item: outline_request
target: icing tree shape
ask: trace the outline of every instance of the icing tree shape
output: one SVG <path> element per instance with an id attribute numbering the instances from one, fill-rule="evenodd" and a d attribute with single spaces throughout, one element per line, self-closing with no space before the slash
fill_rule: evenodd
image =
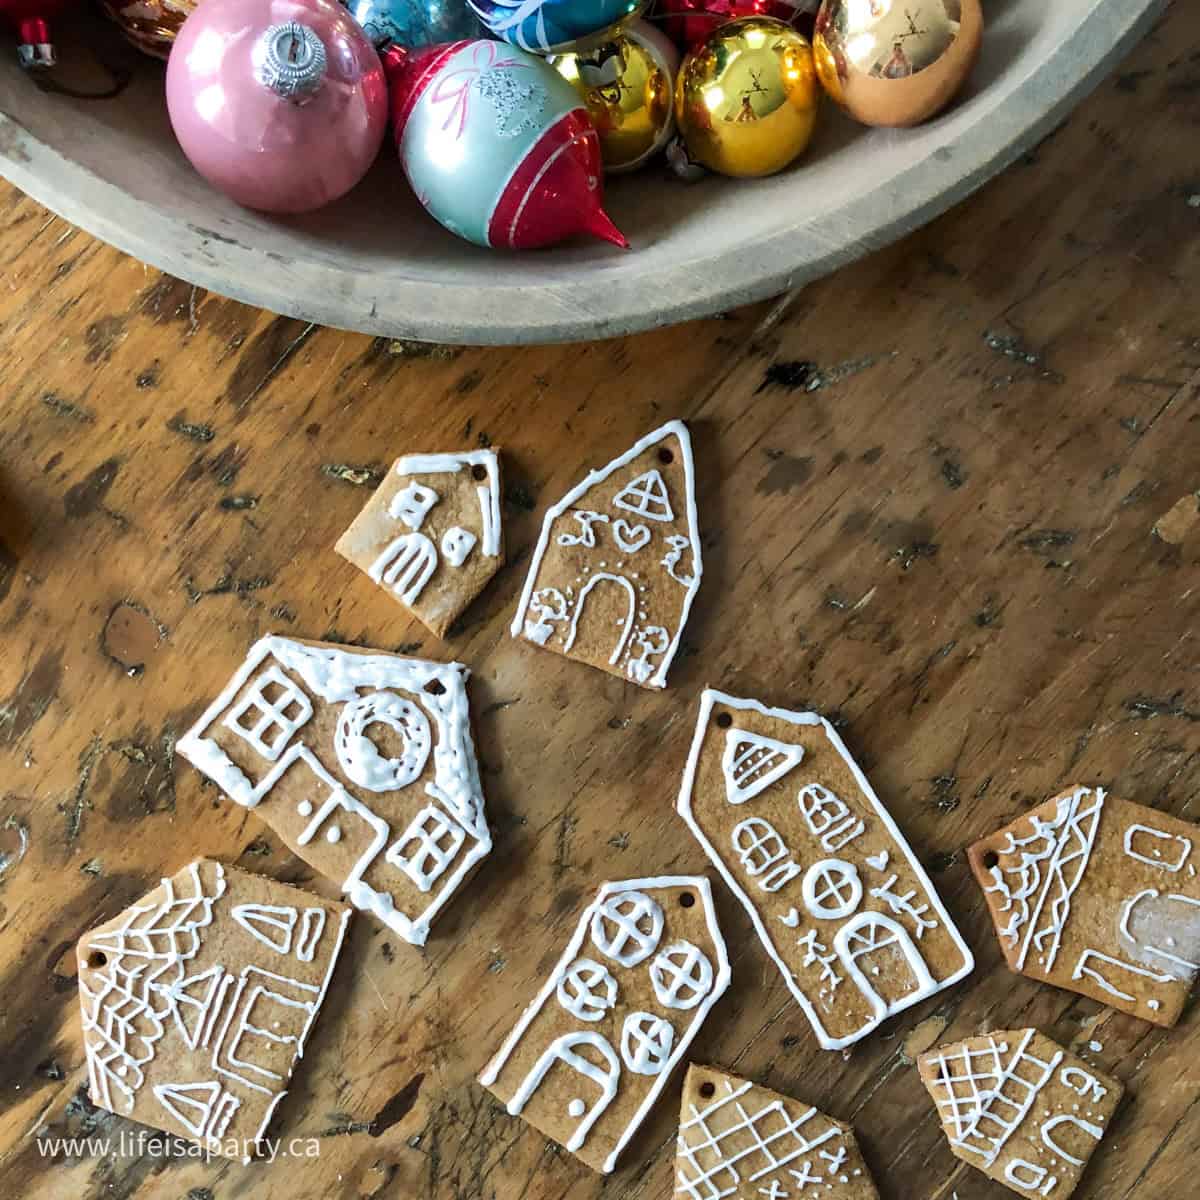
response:
<path id="1" fill-rule="evenodd" d="M 974 958 L 907 842 L 832 726 L 818 715 L 772 708 L 706 689 L 676 808 L 749 913 L 759 936 L 825 1049 L 840 1049 L 864 1037 L 888 1017 L 963 979 L 973 968 Z"/>
<path id="2" fill-rule="evenodd" d="M 782 1200 L 878 1200 L 878 1194 L 850 1126 L 829 1117 L 812 1107 L 717 1069 L 693 1064 L 689 1067 L 683 1087 L 675 1168 L 675 1196 L 685 1200 L 723 1200 L 727 1198 Z"/>
<path id="3" fill-rule="evenodd" d="M 663 688 L 700 580 L 702 567 L 695 499 L 695 472 L 689 432 L 681 421 L 671 421 L 640 440 L 627 453 L 587 477 L 547 511 L 511 629 L 512 634 L 646 687 Z"/>
<path id="4" fill-rule="evenodd" d="M 337 542 L 334 549 L 402 603 L 438 637 L 446 637 L 452 625 L 505 562 L 501 516 L 501 484 L 498 451 L 489 449 L 460 453 L 409 455 L 399 458 L 355 520 Z"/>
<path id="5" fill-rule="evenodd" d="M 919 1058 L 920 1076 L 933 1100 L 953 1154 L 1020 1195 L 1051 1200 L 1066 1200 L 1075 1190 L 1090 1157 L 1107 1130 L 1123 1094 L 1124 1086 L 1032 1028 L 989 1033 L 935 1049 Z"/>
<path id="6" fill-rule="evenodd" d="M 341 902 L 323 900 L 289 886 L 202 858 L 168 879 L 120 915 L 82 936 L 76 947 L 83 1036 L 91 1101 L 101 1108 L 205 1145 L 214 1154 L 250 1161 L 299 1060 L 322 1005 L 352 910 Z"/>
<path id="7" fill-rule="evenodd" d="M 269 636 L 257 642 L 224 691 L 179 742 L 176 749 L 237 803 L 252 809 L 304 861 L 339 883 L 354 906 L 370 912 L 406 941 L 423 946 L 433 920 L 492 847 L 470 729 L 465 668 L 341 646 Z M 241 922 L 264 941 L 293 936 L 302 947 L 311 929 L 285 930 L 273 914 L 248 914 Z"/>
<path id="8" fill-rule="evenodd" d="M 730 973 L 725 944 L 716 921 L 710 886 L 704 877 L 659 877 L 604 884 L 581 918 L 557 966 L 479 1078 L 508 1109 L 562 1145 L 595 1170 L 611 1173 L 621 1152 L 648 1113 L 712 1007 L 729 985 Z"/>
<path id="9" fill-rule="evenodd" d="M 1107 795 L 1103 789 L 1074 786 L 1047 801 L 967 850 L 971 868 L 984 893 L 1006 960 L 1011 970 L 1076 992 L 1161 1026 L 1176 1024 L 1200 964 L 1200 859 L 1193 850 L 1197 827 L 1163 813 Z"/>

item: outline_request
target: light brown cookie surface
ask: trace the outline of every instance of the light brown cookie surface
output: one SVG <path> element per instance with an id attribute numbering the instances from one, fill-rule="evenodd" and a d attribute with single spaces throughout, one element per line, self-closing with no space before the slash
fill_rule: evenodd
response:
<path id="1" fill-rule="evenodd" d="M 511 629 L 512 634 L 646 687 L 663 688 L 700 580 L 702 567 L 695 499 L 695 473 L 689 433 L 681 421 L 672 421 L 646 436 L 622 456 L 587 477 L 547 512 Z"/>
<path id="2" fill-rule="evenodd" d="M 178 752 L 217 784 L 234 801 L 255 811 L 299 857 L 340 885 L 355 906 L 370 912 L 408 942 L 424 945 L 432 921 L 492 847 L 470 729 L 465 668 L 343 646 L 269 636 L 257 642 L 227 687 L 177 745 Z"/>
<path id="3" fill-rule="evenodd" d="M 684 1082 L 677 1144 L 675 1196 L 693 1200 L 721 1200 L 732 1197 L 765 1197 L 770 1200 L 812 1200 L 819 1196 L 834 1200 L 878 1200 L 878 1194 L 851 1127 L 795 1100 L 712 1067 L 691 1065 Z"/>
<path id="4" fill-rule="evenodd" d="M 407 455 L 398 459 L 366 505 L 335 545 L 336 551 L 359 568 L 415 614 L 436 636 L 444 638 L 454 621 L 476 597 L 504 563 L 499 451 L 489 449 L 462 453 Z"/>
<path id="5" fill-rule="evenodd" d="M 842 1048 L 865 1036 L 888 1017 L 962 979 L 973 968 L 973 958 L 910 846 L 831 725 L 814 713 L 794 713 L 706 689 L 676 807 L 753 919 L 757 932 L 826 1049 Z"/>
<path id="6" fill-rule="evenodd" d="M 1066 1200 L 1075 1190 L 1091 1156 L 1108 1129 L 1123 1094 L 1123 1085 L 1033 1029 L 995 1032 L 938 1048 L 920 1056 L 920 1077 L 934 1100 L 953 1154 L 1023 1196 Z"/>
<path id="7" fill-rule="evenodd" d="M 171 877 L 117 917 L 82 936 L 76 948 L 90 1099 L 100 1107 L 207 1146 L 214 1153 L 245 1160 L 251 1157 L 292 1074 L 320 1008 L 342 944 L 350 907 L 204 858 Z"/>
<path id="8" fill-rule="evenodd" d="M 725 945 L 716 922 L 710 886 L 704 877 L 645 878 L 605 884 L 581 918 L 565 951 L 546 982 L 480 1076 L 480 1081 L 515 1114 L 568 1149 L 594 1170 L 611 1172 L 624 1146 L 645 1117 L 719 996 L 728 988 L 730 972 Z"/>
<path id="9" fill-rule="evenodd" d="M 1076 785 L 968 848 L 970 866 L 984 892 L 1006 961 L 1013 971 L 1095 998 L 1105 1004 L 1165 1027 L 1176 1024 L 1200 962 L 1200 883 L 1195 852 L 1196 827 L 1160 812 L 1107 795 L 1103 790 Z"/>

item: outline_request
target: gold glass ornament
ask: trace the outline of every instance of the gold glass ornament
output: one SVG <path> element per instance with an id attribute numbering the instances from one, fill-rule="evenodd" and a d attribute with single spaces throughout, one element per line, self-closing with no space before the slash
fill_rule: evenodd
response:
<path id="1" fill-rule="evenodd" d="M 742 177 L 770 175 L 789 165 L 801 154 L 811 140 L 820 95 L 810 46 L 803 36 L 779 20 L 747 16 L 721 26 L 685 58 L 676 86 L 676 117 L 691 158 L 720 173 Z"/>
<path id="2" fill-rule="evenodd" d="M 125 37 L 142 51 L 155 57 L 166 59 L 180 27 L 200 0 L 102 0 L 102 7 L 107 14 L 120 28 Z"/>
<path id="3" fill-rule="evenodd" d="M 590 50 L 553 56 L 550 63 L 579 93 L 599 134 L 604 170 L 615 173 L 636 169 L 664 147 L 674 132 L 673 91 L 680 58 L 677 49 L 663 33 L 640 19 L 625 28 L 621 34 Z"/>
<path id="4" fill-rule="evenodd" d="M 931 117 L 947 105 L 964 82 L 978 57 L 984 27 L 980 0 L 823 0 L 816 21 L 813 45 L 819 79 L 832 98 L 857 120 L 873 126 L 911 126 Z"/>

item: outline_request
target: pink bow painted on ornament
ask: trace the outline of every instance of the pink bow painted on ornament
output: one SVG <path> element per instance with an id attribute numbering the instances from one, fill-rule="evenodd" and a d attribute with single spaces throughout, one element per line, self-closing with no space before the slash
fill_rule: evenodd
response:
<path id="1" fill-rule="evenodd" d="M 498 59 L 497 54 L 500 44 L 492 41 L 482 40 L 476 43 L 472 51 L 472 63 L 449 72 L 439 80 L 430 98 L 434 106 L 450 102 L 452 106 L 442 126 L 443 131 L 448 130 L 457 118 L 458 127 L 453 136 L 456 140 L 462 136 L 469 116 L 469 90 L 478 78 L 493 69 L 508 68 L 528 69 L 528 64 L 513 58 Z"/>

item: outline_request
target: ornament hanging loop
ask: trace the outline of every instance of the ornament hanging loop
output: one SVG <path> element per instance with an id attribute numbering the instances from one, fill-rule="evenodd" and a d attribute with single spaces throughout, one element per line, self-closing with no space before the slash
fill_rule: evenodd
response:
<path id="1" fill-rule="evenodd" d="M 261 84 L 282 98 L 300 105 L 310 100 L 320 87 L 326 71 L 327 56 L 324 44 L 313 29 L 298 22 L 287 22 L 268 27 L 260 36 L 254 47 L 253 58 L 256 76 Z"/>

